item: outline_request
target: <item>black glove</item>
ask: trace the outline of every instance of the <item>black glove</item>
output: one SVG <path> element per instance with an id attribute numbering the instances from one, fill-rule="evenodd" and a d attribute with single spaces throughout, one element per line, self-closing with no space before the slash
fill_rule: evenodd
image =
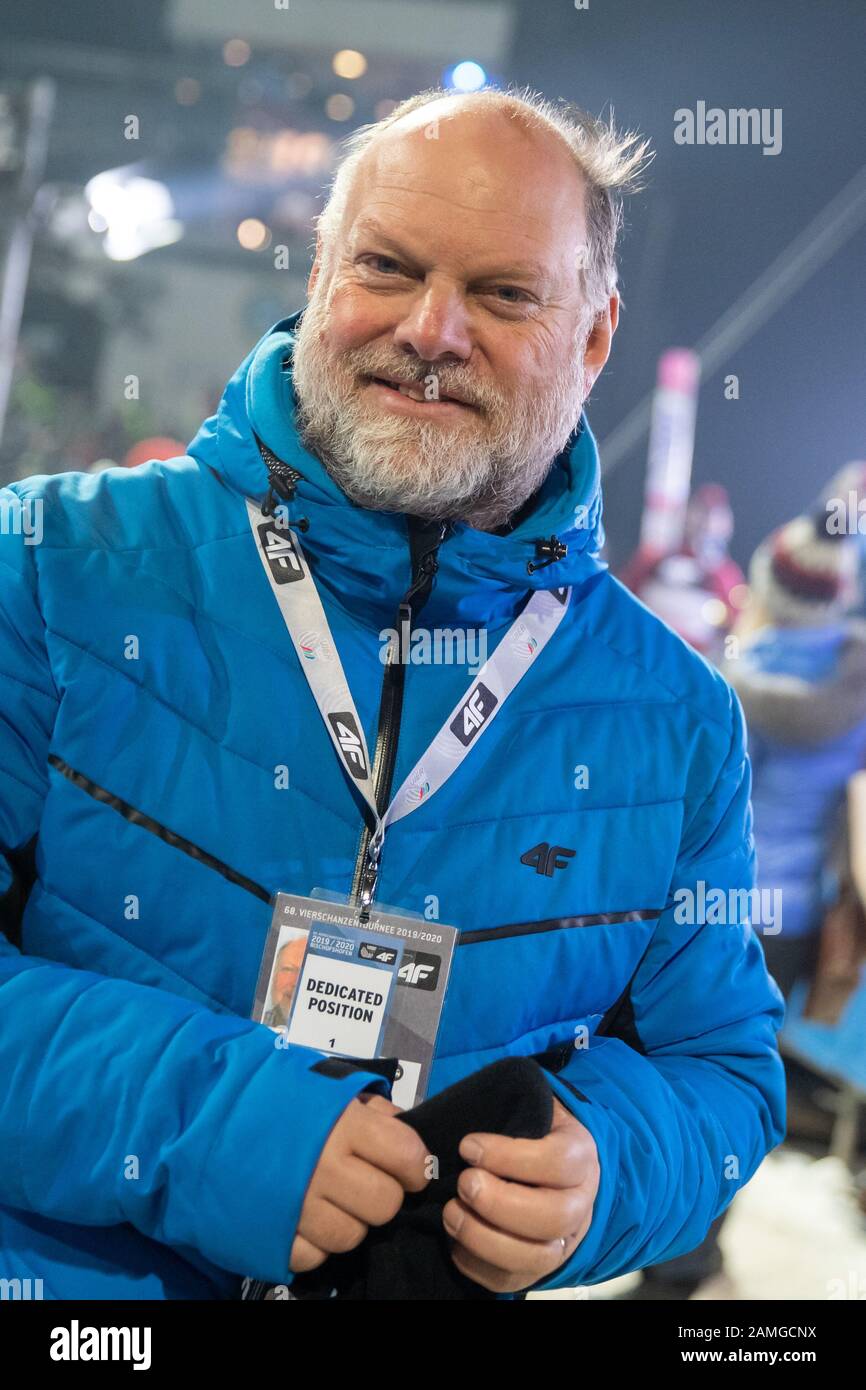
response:
<path id="1" fill-rule="evenodd" d="M 363 1243 L 348 1254 L 332 1256 L 317 1270 L 295 1276 L 290 1290 L 298 1299 L 334 1297 L 349 1299 L 405 1300 L 410 1299 L 439 1300 L 494 1299 L 495 1295 L 461 1274 L 451 1260 L 448 1237 L 442 1223 L 442 1209 L 457 1192 L 457 1178 L 466 1165 L 457 1149 L 467 1133 L 497 1133 L 512 1137 L 538 1139 L 549 1133 L 553 1118 L 553 1094 L 542 1068 L 530 1057 L 509 1057 L 498 1060 L 398 1117 L 416 1130 L 438 1162 L 438 1174 L 421 1193 L 407 1194 L 399 1214 L 385 1226 L 371 1228 Z"/>

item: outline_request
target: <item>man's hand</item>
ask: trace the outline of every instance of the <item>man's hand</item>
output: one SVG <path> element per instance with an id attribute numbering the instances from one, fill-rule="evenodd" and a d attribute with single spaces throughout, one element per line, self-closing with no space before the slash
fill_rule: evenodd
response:
<path id="1" fill-rule="evenodd" d="M 358 1246 L 366 1236 L 369 1227 L 387 1224 L 401 1208 L 405 1193 L 422 1191 L 429 1179 L 425 1172 L 426 1148 L 418 1133 L 396 1118 L 399 1108 L 382 1096 L 365 1094 L 353 1100 L 335 1125 L 321 1153 L 305 1197 L 291 1253 L 290 1270 L 296 1273 L 312 1270 L 322 1264 L 330 1254 L 346 1252 Z"/>
<path id="2" fill-rule="evenodd" d="M 452 1259 L 461 1273 L 494 1293 L 509 1293 L 523 1290 L 560 1267 L 571 1255 L 588 1230 L 600 1175 L 596 1146 L 591 1133 L 554 1098 L 554 1117 L 551 1132 L 540 1140 L 516 1139 L 494 1134 L 468 1134 L 460 1144 L 460 1154 L 473 1166 L 462 1172 L 458 1182 L 458 1197 L 448 1202 L 442 1211 L 445 1228 L 453 1238 Z"/>

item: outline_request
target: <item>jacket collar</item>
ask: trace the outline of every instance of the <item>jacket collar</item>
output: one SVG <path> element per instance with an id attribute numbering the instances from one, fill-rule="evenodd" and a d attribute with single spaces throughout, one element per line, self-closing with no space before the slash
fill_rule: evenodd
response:
<path id="1" fill-rule="evenodd" d="M 290 512 L 292 522 L 304 515 L 311 524 L 301 539 L 318 584 L 355 617 L 378 629 L 393 625 L 397 606 L 410 581 L 407 518 L 401 514 L 372 511 L 353 504 L 331 478 L 321 461 L 304 447 L 299 436 L 291 377 L 291 354 L 300 311 L 275 325 L 245 359 L 227 386 L 216 414 L 205 422 L 189 446 L 188 454 L 217 471 L 236 492 L 260 502 L 267 491 L 268 475 L 257 445 L 257 436 L 276 457 L 302 474 Z M 598 557 L 603 540 L 599 460 L 595 442 L 584 415 L 568 444 L 556 460 L 544 484 L 523 509 L 518 522 L 505 537 L 456 523 L 440 549 L 437 579 L 424 611 L 424 623 L 494 624 L 512 619 L 529 590 L 582 584 L 607 567 Z M 538 560 L 537 543 L 555 536 L 567 546 L 567 557 L 529 573 L 527 565 Z"/>

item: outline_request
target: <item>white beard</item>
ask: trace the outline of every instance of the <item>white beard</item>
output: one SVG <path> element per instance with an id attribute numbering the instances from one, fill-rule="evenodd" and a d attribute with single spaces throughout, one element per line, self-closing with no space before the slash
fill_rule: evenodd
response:
<path id="1" fill-rule="evenodd" d="M 583 359 L 590 326 L 585 317 L 579 325 L 571 354 L 543 393 L 530 391 L 520 398 L 509 398 L 489 383 L 474 380 L 464 367 L 452 364 L 432 366 L 382 345 L 363 347 L 336 354 L 328 348 L 325 337 L 328 315 L 325 292 L 317 286 L 297 328 L 293 358 L 293 380 L 305 445 L 320 457 L 337 485 L 361 507 L 438 519 L 462 519 L 480 530 L 499 527 L 538 489 L 579 421 L 585 399 Z M 387 414 L 367 401 L 357 377 L 384 375 L 420 383 L 435 374 L 440 395 L 458 392 L 478 408 L 463 421 L 421 421 Z"/>

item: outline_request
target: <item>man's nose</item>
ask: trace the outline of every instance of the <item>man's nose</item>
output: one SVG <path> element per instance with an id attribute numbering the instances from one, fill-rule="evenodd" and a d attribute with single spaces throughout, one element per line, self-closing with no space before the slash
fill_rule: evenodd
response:
<path id="1" fill-rule="evenodd" d="M 395 330 L 395 344 L 405 351 L 412 351 L 424 361 L 432 363 L 446 359 L 467 360 L 471 354 L 472 348 L 468 307 L 461 293 L 454 285 L 424 285 Z"/>

